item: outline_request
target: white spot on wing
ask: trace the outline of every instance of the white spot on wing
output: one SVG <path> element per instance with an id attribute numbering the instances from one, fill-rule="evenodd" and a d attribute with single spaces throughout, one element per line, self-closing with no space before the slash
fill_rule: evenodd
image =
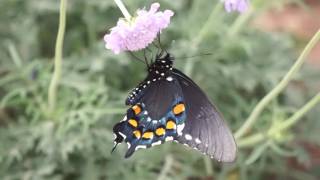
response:
<path id="1" fill-rule="evenodd" d="M 127 143 L 128 149 L 132 146 L 131 145 L 128 141 Z"/>
<path id="2" fill-rule="evenodd" d="M 158 141 L 151 144 L 151 146 L 154 146 L 162 144 L 161 143 L 161 141 Z"/>
<path id="3" fill-rule="evenodd" d="M 185 134 L 185 139 L 189 141 L 192 140 L 192 136 L 189 134 Z"/>
<path id="4" fill-rule="evenodd" d="M 146 149 L 146 146 L 144 145 L 138 145 L 135 149 L 135 150 L 142 149 Z"/>
<path id="5" fill-rule="evenodd" d="M 172 141 L 173 139 L 173 137 L 171 136 L 169 136 L 165 138 L 165 141 Z"/>
<path id="6" fill-rule="evenodd" d="M 168 81 L 172 81 L 174 79 L 170 76 L 165 79 Z"/>
<path id="7" fill-rule="evenodd" d="M 125 117 L 119 122 L 126 121 L 127 120 L 127 116 L 123 116 Z"/>
<path id="8" fill-rule="evenodd" d="M 196 138 L 195 141 L 198 145 L 199 144 L 201 143 L 201 140 L 198 138 Z"/>
<path id="9" fill-rule="evenodd" d="M 125 139 L 126 137 L 126 135 L 121 132 L 118 133 Z"/>
<path id="10" fill-rule="evenodd" d="M 183 124 L 179 124 L 177 128 L 177 132 L 180 137 L 182 134 L 182 130 L 183 130 L 185 126 L 184 122 Z"/>

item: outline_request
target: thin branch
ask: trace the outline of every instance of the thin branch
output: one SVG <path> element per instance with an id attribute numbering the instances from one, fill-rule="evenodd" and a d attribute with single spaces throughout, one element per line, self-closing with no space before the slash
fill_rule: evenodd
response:
<path id="1" fill-rule="evenodd" d="M 320 30 L 318 30 L 318 31 L 309 42 L 295 63 L 288 72 L 285 76 L 276 87 L 272 90 L 257 104 L 252 112 L 248 118 L 242 126 L 238 130 L 235 134 L 235 138 L 238 139 L 244 135 L 253 125 L 257 120 L 258 117 L 267 105 L 282 92 L 283 89 L 288 85 L 290 81 L 294 76 L 301 68 L 307 56 L 311 50 L 316 44 L 319 41 L 320 37 Z"/>
<path id="2" fill-rule="evenodd" d="M 66 18 L 67 0 L 61 0 L 60 3 L 60 10 L 59 25 L 56 43 L 55 47 L 54 68 L 54 70 L 50 85 L 49 84 L 48 97 L 48 103 L 50 115 L 54 110 L 56 105 L 56 101 L 57 91 L 59 83 L 61 77 L 62 65 L 62 61 L 63 45 L 65 30 L 66 22 Z"/>
<path id="3" fill-rule="evenodd" d="M 266 133 L 257 133 L 248 137 L 242 138 L 239 139 L 237 143 L 239 147 L 243 148 L 253 146 L 259 143 L 268 138 L 272 137 L 273 135 L 285 130 L 289 128 L 299 121 L 302 117 L 319 103 L 320 103 L 320 91 L 316 96 L 311 99 L 311 100 L 295 113 L 288 119 L 282 122 L 275 127 L 271 127 L 271 129 Z"/>
<path id="4" fill-rule="evenodd" d="M 171 155 L 167 155 L 165 159 L 165 163 L 161 171 L 159 176 L 158 176 L 157 180 L 164 180 L 168 179 L 167 176 L 167 175 L 171 169 L 172 166 L 174 161 L 173 157 Z"/>
<path id="5" fill-rule="evenodd" d="M 127 21 L 130 21 L 131 19 L 131 15 L 130 14 L 121 0 L 114 0 L 120 10 L 124 16 Z"/>

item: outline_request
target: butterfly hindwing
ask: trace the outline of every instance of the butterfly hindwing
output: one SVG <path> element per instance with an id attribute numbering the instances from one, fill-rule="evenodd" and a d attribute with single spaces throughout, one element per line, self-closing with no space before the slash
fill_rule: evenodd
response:
<path id="1" fill-rule="evenodd" d="M 178 70 L 174 69 L 173 73 L 176 79 L 178 79 L 179 83 L 181 87 L 186 104 L 187 104 L 186 109 L 187 118 L 185 122 L 185 127 L 182 132 L 182 136 L 177 137 L 177 141 L 183 144 L 187 144 L 191 147 L 195 148 L 211 157 L 224 162 L 231 162 L 235 160 L 236 154 L 236 144 L 231 132 L 227 125 L 225 123 L 221 115 L 218 111 L 216 107 L 211 103 L 207 97 L 197 85 L 188 77 Z"/>
<path id="2" fill-rule="evenodd" d="M 181 133 L 184 126 L 184 121 L 186 118 L 185 109 L 185 105 L 181 88 L 177 80 L 172 78 L 168 80 L 164 77 L 157 80 L 149 84 L 149 86 L 143 89 L 140 93 L 139 97 L 131 101 L 135 103 L 131 108 L 129 108 L 124 119 L 120 124 L 122 125 L 116 125 L 117 129 L 114 131 L 119 140 L 122 136 L 124 141 L 129 145 L 125 157 L 130 157 L 136 150 L 150 147 L 169 141 L 174 140 Z"/>

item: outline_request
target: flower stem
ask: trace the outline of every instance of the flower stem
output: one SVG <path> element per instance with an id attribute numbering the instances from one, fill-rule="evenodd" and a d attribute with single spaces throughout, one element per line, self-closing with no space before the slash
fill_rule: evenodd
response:
<path id="1" fill-rule="evenodd" d="M 266 138 L 266 134 L 262 133 L 257 133 L 248 137 L 239 139 L 237 142 L 237 146 L 240 148 L 250 147 L 257 144 L 258 143 L 259 143 Z"/>
<path id="2" fill-rule="evenodd" d="M 276 126 L 271 128 L 268 132 L 269 133 L 257 133 L 254 135 L 241 139 L 239 139 L 237 143 L 239 147 L 248 147 L 256 144 L 273 135 L 273 134 L 277 134 L 281 131 L 285 130 L 289 128 L 300 120 L 303 115 L 304 115 L 319 103 L 320 103 L 320 91 L 316 96 L 311 99 L 311 100 L 295 113 L 288 119 L 282 122 Z"/>
<path id="3" fill-rule="evenodd" d="M 315 106 L 319 103 L 320 103 L 320 92 L 318 92 L 318 94 L 314 97 L 306 104 L 300 109 L 295 113 L 288 119 L 281 123 L 272 130 L 269 131 L 270 134 L 272 134 L 275 132 L 283 131 L 284 130 L 289 128 L 299 121 L 304 114 L 305 114 Z"/>
<path id="4" fill-rule="evenodd" d="M 205 23 L 201 28 L 197 36 L 192 40 L 191 45 L 191 52 L 192 52 L 196 51 L 199 45 L 203 39 L 207 34 L 213 27 L 211 26 L 214 21 L 214 18 L 217 17 L 218 14 L 222 8 L 222 7 L 221 3 L 217 3 L 213 8 L 208 19 L 207 19 Z M 193 67 L 195 62 L 193 60 L 187 59 L 184 69 L 184 72 L 189 76 L 191 76 L 193 69 Z"/>
<path id="5" fill-rule="evenodd" d="M 167 179 L 167 175 L 168 173 L 172 168 L 173 163 L 174 161 L 173 157 L 169 154 L 170 155 L 167 155 L 165 159 L 165 163 L 162 169 L 158 178 L 156 179 L 159 180 L 163 180 Z"/>
<path id="6" fill-rule="evenodd" d="M 266 106 L 275 98 L 279 95 L 281 91 L 285 88 L 293 77 L 300 69 L 304 61 L 311 50 L 316 44 L 319 41 L 320 37 L 320 30 L 318 30 L 318 31 L 309 42 L 295 63 L 276 87 L 269 92 L 256 106 L 248 118 L 235 134 L 235 138 L 238 139 L 244 135 L 253 125 L 256 121 L 258 117 Z"/>
<path id="7" fill-rule="evenodd" d="M 54 70 L 52 78 L 49 86 L 48 95 L 48 99 L 49 111 L 51 114 L 54 110 L 56 105 L 56 98 L 58 85 L 61 77 L 62 62 L 63 44 L 66 22 L 66 12 L 67 0 L 61 0 L 60 3 L 60 7 L 59 26 L 58 31 L 55 48 L 54 66 Z"/>
<path id="8" fill-rule="evenodd" d="M 212 161 L 209 157 L 205 156 L 203 158 L 205 166 L 206 174 L 208 176 L 213 176 L 214 173 L 213 170 L 212 162 L 210 161 Z"/>
<path id="9" fill-rule="evenodd" d="M 226 32 L 228 38 L 232 38 L 233 37 L 237 34 L 238 34 L 240 30 L 241 30 L 244 25 L 246 25 L 247 22 L 250 18 L 254 12 L 254 11 L 253 7 L 250 7 L 245 13 L 237 17 L 237 18 L 230 28 L 227 33 Z"/>
<path id="10" fill-rule="evenodd" d="M 222 5 L 221 3 L 217 3 L 213 8 L 209 16 L 209 17 L 205 23 L 200 30 L 198 34 L 194 39 L 192 43 L 194 47 L 195 46 L 198 46 L 206 35 L 211 31 L 213 27 L 211 26 L 214 21 L 214 20 L 218 15 L 221 9 L 222 9 Z"/>
<path id="11" fill-rule="evenodd" d="M 114 0 L 120 10 L 124 16 L 127 21 L 130 21 L 131 19 L 131 15 L 130 14 L 121 0 Z"/>

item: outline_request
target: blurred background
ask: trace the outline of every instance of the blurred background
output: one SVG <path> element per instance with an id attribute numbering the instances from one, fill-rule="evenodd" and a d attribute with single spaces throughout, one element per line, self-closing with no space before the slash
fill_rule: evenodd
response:
<path id="1" fill-rule="evenodd" d="M 54 49 L 59 17 L 59 1 L 45 0 L 0 0 L 0 173 L 0 180 L 38 180 L 42 179 L 55 180 L 156 179 L 185 179 L 196 180 L 227 179 L 232 180 L 245 179 L 320 179 L 320 140 L 319 135 L 320 123 L 319 119 L 320 111 L 319 105 L 306 114 L 293 128 L 279 134 L 279 138 L 270 145 L 262 142 L 239 148 L 237 161 L 232 164 L 221 164 L 204 156 L 196 151 L 175 143 L 170 143 L 137 152 L 129 159 L 124 159 L 126 145 L 120 145 L 114 153 L 110 154 L 113 143 L 112 126 L 121 120 L 127 108 L 124 104 L 128 92 L 140 82 L 146 75 L 145 67 L 126 53 L 115 55 L 104 47 L 103 37 L 116 23 L 121 14 L 113 1 L 107 0 L 69 0 L 62 75 L 57 101 L 57 107 L 54 114 L 48 115 L 47 94 L 53 68 Z M 237 13 L 226 14 L 219 0 L 159 0 L 162 9 L 172 9 L 175 13 L 170 26 L 162 34 L 162 43 L 177 59 L 175 63 L 176 67 L 192 77 L 219 108 L 233 131 L 241 126 L 257 103 L 279 82 L 295 61 L 308 41 L 320 27 L 320 2 L 316 0 L 251 0 L 252 9 L 241 15 Z M 260 116 L 249 133 L 267 132 L 273 122 L 280 122 L 287 119 L 313 97 L 320 89 L 320 44 L 312 52 L 303 68 L 281 95 L 272 102 Z M 142 0 L 128 1 L 124 1 L 132 15 L 138 7 L 150 7 L 151 1 Z M 213 53 L 208 56 L 200 56 L 205 53 Z"/>

